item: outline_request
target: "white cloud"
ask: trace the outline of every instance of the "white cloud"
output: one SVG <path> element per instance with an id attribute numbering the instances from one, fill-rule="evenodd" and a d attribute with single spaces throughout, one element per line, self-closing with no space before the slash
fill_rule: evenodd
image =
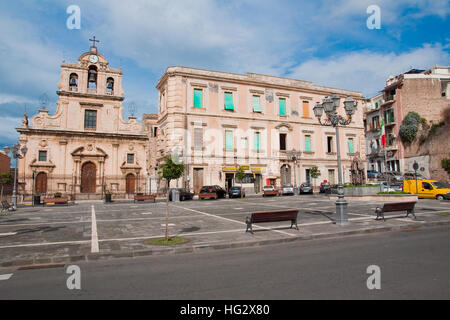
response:
<path id="1" fill-rule="evenodd" d="M 0 123 L 3 123 L 0 127 L 0 143 L 12 143 L 16 141 L 17 141 L 19 135 L 17 131 L 15 129 L 16 127 L 20 127 L 21 123 L 21 119 L 19 118 L 7 117 L 0 117 Z M 4 147 L 0 145 L 0 149 Z"/>
<path id="2" fill-rule="evenodd" d="M 392 52 L 387 54 L 375 53 L 365 50 L 322 59 L 312 59 L 307 61 L 292 69 L 288 76 L 311 81 L 317 84 L 333 87 L 359 91 L 368 96 L 374 95 L 380 90 L 384 88 L 385 81 L 389 75 L 396 75 L 407 71 L 412 68 L 423 69 L 429 68 L 436 64 L 448 65 L 450 58 L 449 53 L 445 51 L 441 45 L 425 45 L 424 47 L 407 52 L 397 54 Z"/>

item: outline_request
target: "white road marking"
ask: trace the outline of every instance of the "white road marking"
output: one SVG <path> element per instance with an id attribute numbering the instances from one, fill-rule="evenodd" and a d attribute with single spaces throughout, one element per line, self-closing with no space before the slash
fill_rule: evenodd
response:
<path id="1" fill-rule="evenodd" d="M 243 208 L 234 208 L 234 210 L 241 210 L 245 208 Z"/>
<path id="2" fill-rule="evenodd" d="M 9 280 L 13 274 L 12 273 L 10 274 L 6 274 L 0 275 L 0 281 L 7 280 Z"/>
<path id="3" fill-rule="evenodd" d="M 144 215 L 150 215 L 153 213 L 151 212 L 144 212 L 140 214 Z"/>
<path id="4" fill-rule="evenodd" d="M 97 225 L 94 206 L 93 204 L 91 207 L 91 230 L 92 234 L 91 241 L 91 251 L 92 253 L 96 253 L 99 252 L 98 234 L 97 231 Z"/>
<path id="5" fill-rule="evenodd" d="M 12 232 L 8 233 L 0 233 L 0 237 L 3 236 L 8 236 L 15 235 L 18 233 L 16 232 Z"/>
<path id="6" fill-rule="evenodd" d="M 171 227 L 171 226 L 175 226 L 175 224 L 169 223 L 168 226 Z M 161 227 L 165 227 L 166 225 L 165 224 L 161 224 Z"/>

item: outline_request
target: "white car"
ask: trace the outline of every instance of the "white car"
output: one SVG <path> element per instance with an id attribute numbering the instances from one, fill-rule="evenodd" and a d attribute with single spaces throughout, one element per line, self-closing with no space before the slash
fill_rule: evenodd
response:
<path id="1" fill-rule="evenodd" d="M 292 184 L 285 184 L 284 186 L 283 184 L 282 191 L 282 195 L 294 195 L 294 186 L 293 188 Z"/>

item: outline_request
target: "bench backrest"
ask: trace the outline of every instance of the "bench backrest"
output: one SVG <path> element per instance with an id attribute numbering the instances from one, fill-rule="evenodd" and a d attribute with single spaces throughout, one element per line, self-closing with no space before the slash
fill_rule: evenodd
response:
<path id="1" fill-rule="evenodd" d="M 394 203 L 385 203 L 383 206 L 383 211 L 398 211 L 413 210 L 416 203 L 417 202 L 398 202 Z"/>
<path id="2" fill-rule="evenodd" d="M 296 220 L 297 218 L 298 213 L 298 209 L 289 209 L 287 210 L 280 210 L 272 211 L 256 212 L 252 213 L 251 218 L 251 219 L 253 223 L 262 222 L 273 222 L 291 220 Z"/>

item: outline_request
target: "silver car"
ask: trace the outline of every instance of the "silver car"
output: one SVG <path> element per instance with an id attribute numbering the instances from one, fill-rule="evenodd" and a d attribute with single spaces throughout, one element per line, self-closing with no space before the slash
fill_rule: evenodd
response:
<path id="1" fill-rule="evenodd" d="M 294 195 L 294 186 L 293 188 L 292 184 L 285 184 L 284 186 L 283 184 L 282 191 L 282 195 Z"/>

